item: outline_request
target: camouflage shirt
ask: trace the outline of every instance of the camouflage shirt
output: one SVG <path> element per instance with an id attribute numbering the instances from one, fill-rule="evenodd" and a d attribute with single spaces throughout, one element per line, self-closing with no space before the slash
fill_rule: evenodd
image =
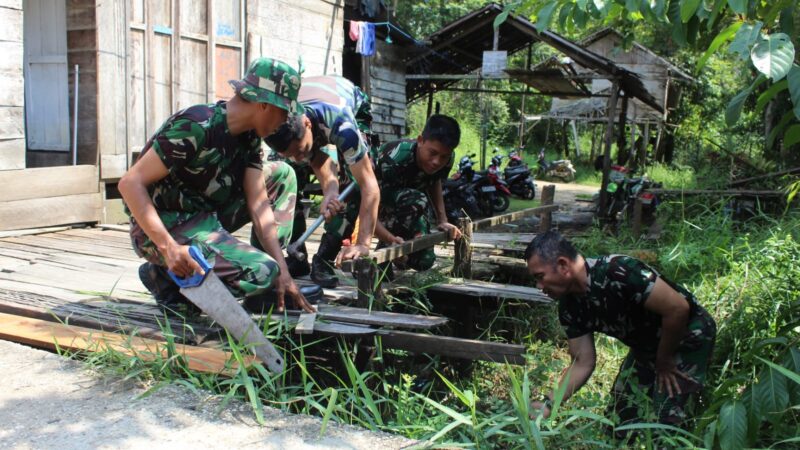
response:
<path id="1" fill-rule="evenodd" d="M 305 109 L 305 114 L 313 123 L 314 139 L 310 161 L 320 149 L 333 158 L 324 148 L 331 145 L 336 147 L 339 158 L 344 160 L 348 166 L 355 164 L 365 157 L 369 151 L 369 146 L 361 133 L 371 120 L 368 97 L 356 86 L 346 79 L 338 76 L 303 77 L 298 99 Z"/>
<path id="2" fill-rule="evenodd" d="M 576 338 L 592 332 L 600 332 L 618 339 L 633 349 L 648 353 L 655 353 L 660 339 L 661 325 L 661 316 L 644 308 L 645 303 L 655 285 L 655 281 L 659 277 L 688 300 L 693 312 L 699 309 L 696 298 L 688 290 L 669 281 L 643 262 L 631 257 L 622 255 L 610 255 L 592 259 L 586 259 L 586 266 L 589 279 L 589 291 L 582 295 L 570 295 L 560 298 L 558 303 L 559 319 L 569 339 Z"/>
<path id="3" fill-rule="evenodd" d="M 234 200 L 244 197 L 244 176 L 246 168 L 262 169 L 261 138 L 252 130 L 236 136 L 232 136 L 229 131 L 226 118 L 226 101 L 221 101 L 215 104 L 193 106 L 178 112 L 168 119 L 147 143 L 143 154 L 153 149 L 170 172 L 166 177 L 150 185 L 148 191 L 155 206 L 163 220 L 169 216 L 169 222 L 180 221 L 175 215 L 187 215 L 202 212 L 216 212 L 226 207 Z"/>
<path id="4" fill-rule="evenodd" d="M 399 140 L 384 144 L 379 148 L 376 175 L 382 192 L 394 191 L 400 188 L 412 188 L 425 192 L 438 180 L 445 180 L 453 166 L 454 158 L 453 153 L 447 165 L 434 174 L 428 175 L 418 166 L 416 160 L 417 140 Z"/>

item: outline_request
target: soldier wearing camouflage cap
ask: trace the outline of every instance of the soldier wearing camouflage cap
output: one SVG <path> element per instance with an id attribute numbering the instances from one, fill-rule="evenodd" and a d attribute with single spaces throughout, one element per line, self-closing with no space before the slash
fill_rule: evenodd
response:
<path id="1" fill-rule="evenodd" d="M 289 115 L 303 112 L 297 101 L 301 75 L 286 63 L 268 58 L 258 58 L 251 63 L 243 79 L 229 82 L 236 92 L 228 101 L 192 106 L 173 114 L 156 132 L 146 144 L 138 160 L 120 180 L 119 188 L 131 217 L 131 238 L 136 253 L 148 261 L 139 270 L 140 278 L 162 307 L 180 309 L 191 306 L 166 275 L 166 268 L 182 278 L 202 270 L 187 252 L 191 244 L 198 247 L 234 296 L 247 297 L 273 289 L 277 295 L 279 309 L 283 308 L 284 296 L 289 296 L 296 306 L 308 311 L 312 309 L 288 273 L 281 248 L 290 239 L 296 186 L 294 171 L 286 163 L 262 161 L 261 141 L 286 121 Z M 251 220 L 254 226 L 250 245 L 236 239 L 231 234 Z"/>
<path id="2" fill-rule="evenodd" d="M 685 425 L 687 403 L 689 398 L 700 391 L 704 383 L 716 336 L 716 323 L 691 292 L 667 279 L 643 262 L 625 255 L 609 255 L 585 259 L 568 241 L 555 231 L 549 231 L 534 238 L 524 253 L 529 273 L 545 294 L 558 301 L 559 320 L 565 330 L 572 362 L 570 368 L 563 374 L 559 384 L 566 384 L 563 402 L 584 385 L 594 371 L 596 360 L 593 333 L 598 332 L 617 338 L 630 348 L 612 387 L 608 415 L 623 424 L 644 420 L 648 408 L 660 423 L 676 426 Z M 542 411 L 545 417 L 549 416 L 554 393 L 550 392 L 544 399 L 533 403 L 533 407 Z M 625 433 L 619 432 L 617 437 L 625 440 Z"/>

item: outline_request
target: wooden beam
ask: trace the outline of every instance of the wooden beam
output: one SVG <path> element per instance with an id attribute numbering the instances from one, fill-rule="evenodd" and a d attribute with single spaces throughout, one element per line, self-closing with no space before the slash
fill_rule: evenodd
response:
<path id="1" fill-rule="evenodd" d="M 418 251 L 430 248 L 437 244 L 448 240 L 448 233 L 439 231 L 430 234 L 424 235 L 414 239 L 373 252 L 366 258 L 375 264 L 379 264 L 393 260 L 399 257 L 405 256 Z M 357 267 L 353 261 L 342 261 L 342 270 L 346 272 L 351 272 Z"/>
<path id="2" fill-rule="evenodd" d="M 552 205 L 554 201 L 555 191 L 555 185 L 550 184 L 544 187 L 541 193 L 541 197 L 540 197 L 542 206 L 548 206 Z M 552 212 L 549 211 L 545 212 L 541 212 L 540 219 L 539 230 L 541 234 L 551 229 L 552 223 Z"/>
<path id="3" fill-rule="evenodd" d="M 609 181 L 610 168 L 611 164 L 610 157 L 613 133 L 615 114 L 620 89 L 618 80 L 614 80 L 611 88 L 612 93 L 607 105 L 607 122 L 604 140 L 605 146 L 603 164 L 603 174 L 600 192 L 599 207 L 599 216 L 605 217 L 608 203 L 608 197 L 607 188 Z"/>
<path id="4" fill-rule="evenodd" d="M 785 197 L 787 192 L 778 190 L 692 190 L 668 189 L 649 189 L 644 192 L 650 192 L 657 195 L 666 196 L 702 195 L 719 196 L 750 197 Z"/>
<path id="5" fill-rule="evenodd" d="M 418 353 L 436 354 L 450 357 L 473 360 L 480 360 L 521 365 L 525 363 L 525 347 L 521 345 L 507 344 L 468 339 L 432 335 L 390 330 L 377 330 L 376 334 L 381 337 L 384 347 L 388 347 Z"/>
<path id="6" fill-rule="evenodd" d="M 728 184 L 732 187 L 743 185 L 748 183 L 754 181 L 792 174 L 796 173 L 800 173 L 800 167 L 792 168 L 780 171 L 743 179 L 734 180 Z"/>
<path id="7" fill-rule="evenodd" d="M 518 211 L 499 216 L 484 219 L 473 222 L 473 231 L 477 231 L 499 225 L 519 220 L 528 217 L 545 213 L 556 211 L 559 209 L 559 205 L 547 205 Z"/>
<path id="8" fill-rule="evenodd" d="M 379 311 L 337 305 L 325 304 L 321 304 L 317 306 L 317 317 L 324 320 L 375 326 L 387 326 L 395 328 L 414 329 L 432 329 L 448 322 L 447 317 L 435 316 L 428 316 Z M 292 311 L 288 311 L 287 314 L 292 314 Z"/>
<path id="9" fill-rule="evenodd" d="M 473 222 L 468 218 L 459 218 L 459 227 L 462 232 L 462 236 L 455 241 L 455 248 L 454 263 L 452 272 L 454 277 L 468 278 L 472 278 L 472 254 Z"/>
<path id="10" fill-rule="evenodd" d="M 110 350 L 149 361 L 171 358 L 166 343 L 150 339 L 100 331 L 88 328 L 74 326 L 0 313 L 0 338 L 40 348 L 94 352 Z M 184 357 L 188 368 L 195 371 L 233 376 L 237 370 L 236 362 L 227 363 L 232 358 L 229 353 L 214 349 L 173 343 L 175 352 Z M 257 362 L 256 358 L 247 356 L 246 360 L 248 365 Z"/>

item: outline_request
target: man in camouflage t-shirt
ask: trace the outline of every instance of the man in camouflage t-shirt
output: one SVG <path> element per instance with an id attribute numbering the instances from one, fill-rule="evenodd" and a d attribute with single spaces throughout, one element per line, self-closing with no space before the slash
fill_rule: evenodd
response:
<path id="1" fill-rule="evenodd" d="M 366 136 L 371 122 L 369 99 L 359 88 L 346 79 L 338 76 L 305 77 L 298 98 L 305 111 L 304 115 L 292 117 L 271 136 L 266 141 L 268 145 L 282 156 L 300 164 L 310 164 L 320 183 L 324 195 L 319 209 L 326 219 L 325 232 L 322 237 L 318 251 L 312 260 L 311 279 L 322 287 L 335 287 L 338 281 L 333 272 L 334 258 L 338 266 L 342 261 L 368 255 L 369 248 L 376 224 L 380 195 L 369 153 L 370 147 Z M 337 201 L 341 183 L 348 183 L 354 180 L 358 186 L 346 200 L 346 206 Z M 352 232 L 357 217 L 359 222 L 358 235 L 353 245 L 342 248 L 342 239 Z"/>
<path id="2" fill-rule="evenodd" d="M 691 292 L 671 282 L 646 264 L 630 256 L 610 255 L 588 260 L 579 254 L 570 242 L 553 230 L 533 238 L 525 253 L 529 272 L 545 294 L 558 301 L 559 319 L 566 332 L 572 364 L 562 377 L 560 384 L 566 383 L 565 400 L 581 387 L 591 376 L 596 360 L 593 333 L 598 332 L 614 337 L 630 347 L 612 389 L 612 401 L 608 412 L 617 414 L 621 424 L 628 423 L 646 416 L 646 408 L 651 407 L 659 422 L 672 425 L 681 425 L 686 417 L 684 408 L 690 396 L 700 391 L 704 382 L 716 334 L 716 323 Z M 543 401 L 534 403 L 548 417 L 553 396 L 552 391 Z M 639 401 L 642 393 L 652 400 L 652 405 Z"/>
<path id="3" fill-rule="evenodd" d="M 433 115 L 428 119 L 422 132 L 415 140 L 401 140 L 388 143 L 382 146 L 378 153 L 376 173 L 381 193 L 381 201 L 379 209 L 379 221 L 376 227 L 376 235 L 383 245 L 393 245 L 430 233 L 432 221 L 440 231 L 448 231 L 451 239 L 457 239 L 462 234 L 458 228 L 447 221 L 441 184 L 447 179 L 454 162 L 454 151 L 460 140 L 460 128 L 455 119 L 444 115 Z M 416 270 L 428 270 L 435 261 L 434 249 L 430 248 L 410 254 L 405 265 Z"/>
<path id="4" fill-rule="evenodd" d="M 303 110 L 296 101 L 301 79 L 298 72 L 285 63 L 267 58 L 253 60 L 242 80 L 230 81 L 236 93 L 230 100 L 208 105 L 196 105 L 178 112 L 168 119 L 146 144 L 138 160 L 120 180 L 119 188 L 131 216 L 131 237 L 136 253 L 149 261 L 139 269 L 141 279 L 162 306 L 174 307 L 183 301 L 176 286 L 166 278 L 165 268 L 182 277 L 203 271 L 188 253 L 189 245 L 196 245 L 212 265 L 214 271 L 233 294 L 240 297 L 253 295 L 274 287 L 277 294 L 278 308 L 283 309 L 284 295 L 289 295 L 297 306 L 311 312 L 310 307 L 288 273 L 280 245 L 290 238 L 296 184 L 293 170 L 282 162 L 262 163 L 261 141 L 287 120 L 288 113 L 297 114 Z M 253 224 L 252 246 L 239 241 L 230 234 L 251 220 Z M 261 243 L 266 253 L 253 246 Z"/>

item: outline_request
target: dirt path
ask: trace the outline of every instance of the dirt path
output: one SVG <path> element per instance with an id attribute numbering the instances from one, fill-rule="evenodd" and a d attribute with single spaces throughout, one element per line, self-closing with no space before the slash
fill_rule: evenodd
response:
<path id="1" fill-rule="evenodd" d="M 580 196 L 590 196 L 598 192 L 599 188 L 595 186 L 589 186 L 572 183 L 561 183 L 546 181 L 541 181 L 537 180 L 537 196 L 546 185 L 555 185 L 555 203 L 562 205 L 563 208 L 570 209 L 578 209 L 587 207 L 590 204 L 586 202 L 576 202 L 576 197 Z"/>
<path id="2" fill-rule="evenodd" d="M 129 382 L 92 376 L 81 364 L 47 352 L 0 340 L 0 379 L 4 380 L 0 394 L 0 449 L 139 449 L 143 448 L 196 449 L 249 449 L 397 449 L 412 445 L 412 441 L 392 435 L 370 432 L 359 428 L 329 423 L 325 437 L 320 437 L 321 420 L 315 417 L 287 414 L 272 408 L 265 409 L 267 426 L 261 427 L 256 424 L 249 406 L 240 402 L 232 402 L 220 411 L 220 399 L 175 385 L 166 387 L 143 399 L 136 398 L 145 391 Z"/>

